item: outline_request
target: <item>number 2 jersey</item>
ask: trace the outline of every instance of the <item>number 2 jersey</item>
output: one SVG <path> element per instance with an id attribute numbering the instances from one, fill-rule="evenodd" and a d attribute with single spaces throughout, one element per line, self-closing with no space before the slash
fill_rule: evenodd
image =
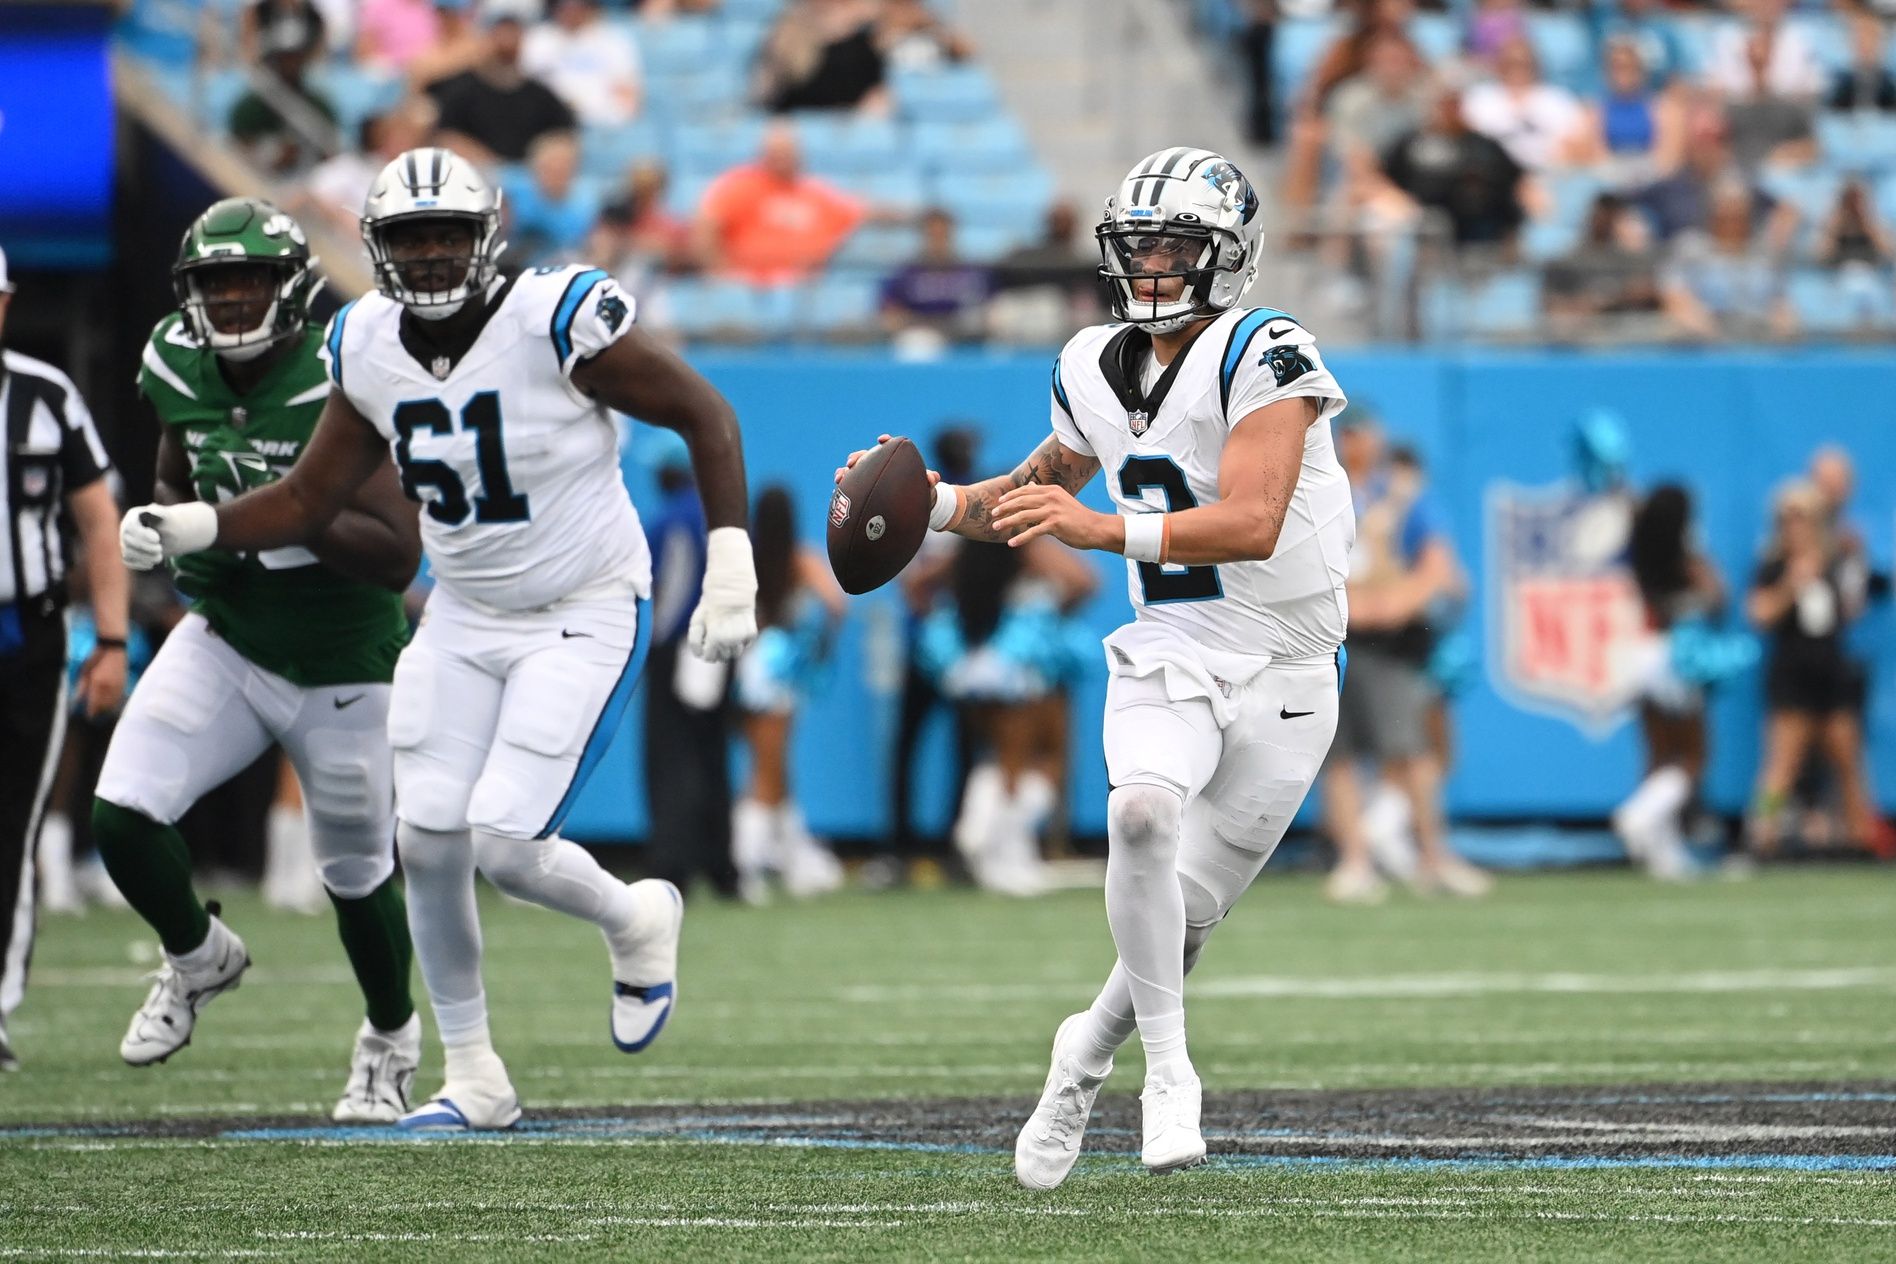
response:
<path id="1" fill-rule="evenodd" d="M 1268 560 L 1192 567 L 1128 561 L 1128 586 L 1137 622 L 1108 639 L 1109 663 L 1124 671 L 1143 646 L 1170 640 L 1159 632 L 1181 633 L 1217 663 L 1222 655 L 1289 660 L 1332 655 L 1345 638 L 1347 618 L 1345 584 L 1354 526 L 1350 488 L 1334 451 L 1330 422 L 1346 405 L 1344 393 L 1323 364 L 1311 335 L 1282 311 L 1260 309 L 1230 311 L 1213 320 L 1164 370 L 1155 370 L 1149 334 L 1130 324 L 1085 329 L 1068 342 L 1054 365 L 1052 426 L 1062 444 L 1099 460 L 1109 493 L 1120 515 L 1178 511 L 1217 502 L 1219 469 L 1228 433 L 1251 412 L 1282 399 L 1308 396 L 1318 405 L 1318 418 L 1306 431 L 1301 468 L 1274 553 Z M 1242 663 L 1213 672 L 1242 672 Z"/>
<path id="2" fill-rule="evenodd" d="M 634 303 L 603 270 L 574 266 L 530 271 L 490 289 L 485 323 L 457 362 L 403 339 L 402 305 L 376 292 L 349 303 L 332 318 L 323 347 L 331 381 L 390 444 L 405 492 L 422 503 L 421 526 L 424 546 L 436 581 L 479 606 L 505 611 L 537 610 L 576 595 L 600 595 L 616 587 L 650 595 L 650 560 L 643 532 L 621 477 L 615 428 L 608 410 L 571 383 L 573 368 L 623 336 L 634 323 Z"/>
<path id="3" fill-rule="evenodd" d="M 349 578 L 321 564 L 307 548 L 291 547 L 242 555 L 214 548 L 173 561 L 179 585 L 220 638 L 257 666 L 304 687 L 388 682 L 409 632 L 400 594 Z M 213 352 L 201 346 L 175 312 L 160 320 L 143 351 L 137 386 L 187 454 L 195 497 L 212 505 L 279 479 L 295 463 L 312 434 L 330 389 L 318 354 L 322 330 L 309 325 L 246 393 L 233 389 Z"/>

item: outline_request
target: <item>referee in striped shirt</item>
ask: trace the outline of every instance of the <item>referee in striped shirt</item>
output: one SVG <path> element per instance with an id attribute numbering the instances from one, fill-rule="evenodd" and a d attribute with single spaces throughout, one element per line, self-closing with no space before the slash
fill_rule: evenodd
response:
<path id="1" fill-rule="evenodd" d="M 19 1065 L 7 1038 L 6 1019 L 23 999 L 34 934 L 34 852 L 41 819 L 62 747 L 69 704 L 65 615 L 67 575 L 75 526 L 82 546 L 99 641 L 80 674 L 79 689 L 88 716 L 111 710 L 121 703 L 125 687 L 129 584 L 116 543 L 118 509 L 108 483 L 109 462 L 83 399 L 66 376 L 46 363 L 4 348 L 5 325 L 13 294 L 4 253 L 0 253 L 0 481 L 0 1071 Z"/>

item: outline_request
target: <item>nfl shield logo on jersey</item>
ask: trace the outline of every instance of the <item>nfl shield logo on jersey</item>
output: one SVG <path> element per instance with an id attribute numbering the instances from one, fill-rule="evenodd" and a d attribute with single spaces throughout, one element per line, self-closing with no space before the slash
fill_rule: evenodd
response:
<path id="1" fill-rule="evenodd" d="M 1595 736 L 1602 736 L 1619 722 L 1638 692 L 1642 648 L 1651 636 L 1625 556 L 1634 503 L 1624 494 L 1589 495 L 1574 483 L 1530 488 L 1504 483 L 1492 486 L 1486 499 L 1490 569 L 1490 672 L 1498 692 L 1520 707 L 1565 718 Z"/>
<path id="2" fill-rule="evenodd" d="M 1148 411 L 1141 409 L 1128 411 L 1128 426 L 1133 436 L 1138 437 L 1143 435 L 1149 427 L 1150 421 Z"/>

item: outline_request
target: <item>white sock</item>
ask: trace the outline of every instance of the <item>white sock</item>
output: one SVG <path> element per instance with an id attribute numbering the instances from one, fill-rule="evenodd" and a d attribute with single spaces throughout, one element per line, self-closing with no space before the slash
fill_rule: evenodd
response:
<path id="1" fill-rule="evenodd" d="M 167 954 L 176 967 L 188 972 L 197 972 L 212 966 L 216 963 L 220 943 L 223 937 L 218 933 L 222 921 L 214 917 L 203 942 L 188 952 L 174 956 Z"/>
<path id="2" fill-rule="evenodd" d="M 517 839 L 484 831 L 473 831 L 474 855 L 481 872 L 498 888 L 511 896 L 593 923 L 610 936 L 630 931 L 636 919 L 635 902 L 627 884 L 608 873 L 586 849 L 557 835 L 540 840 Z"/>
<path id="3" fill-rule="evenodd" d="M 733 810 L 732 856 L 734 865 L 741 877 L 758 882 L 776 863 L 778 847 L 776 841 L 777 817 L 773 809 L 753 798 L 747 797 L 738 801 Z"/>
<path id="4" fill-rule="evenodd" d="M 1367 796 L 1361 812 L 1361 828 L 1374 863 L 1392 878 L 1407 880 L 1415 876 L 1418 864 L 1417 849 L 1412 830 L 1413 814 L 1408 796 L 1390 782 L 1379 777 Z"/>
<path id="5" fill-rule="evenodd" d="M 70 820 L 63 812 L 49 811 L 44 816 L 37 845 L 36 862 L 42 900 L 48 908 L 58 910 L 75 908 L 81 903 L 72 862 L 72 829 Z"/>
<path id="6" fill-rule="evenodd" d="M 452 1073 L 455 1048 L 478 1048 L 492 1052 L 481 973 L 482 939 L 475 898 L 475 857 L 468 831 L 429 831 L 401 821 L 397 829 L 401 866 L 405 877 L 407 914 L 414 950 Z"/>
<path id="7" fill-rule="evenodd" d="M 979 765 L 970 772 L 954 830 L 954 839 L 957 849 L 963 857 L 971 860 L 984 855 L 992 848 L 999 816 L 1004 809 L 1006 794 L 1004 776 L 999 766 L 990 762 Z"/>
<path id="8" fill-rule="evenodd" d="M 1108 799 L 1109 851 L 1105 889 L 1107 915 L 1145 1050 L 1149 1072 L 1186 1059 L 1186 1037 L 1183 1006 L 1185 910 L 1176 868 L 1183 802 L 1177 791 L 1140 783 L 1113 789 Z"/>
<path id="9" fill-rule="evenodd" d="M 1624 839 L 1645 839 L 1677 831 L 1679 815 L 1690 798 L 1691 782 L 1684 770 L 1674 765 L 1666 765 L 1650 773 L 1636 789 L 1613 813 L 1613 825 Z"/>

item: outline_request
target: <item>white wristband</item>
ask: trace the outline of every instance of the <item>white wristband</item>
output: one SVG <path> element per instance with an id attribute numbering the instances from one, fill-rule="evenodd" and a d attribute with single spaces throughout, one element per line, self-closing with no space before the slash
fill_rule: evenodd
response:
<path id="1" fill-rule="evenodd" d="M 959 495 L 954 487 L 944 482 L 939 482 L 935 485 L 934 497 L 929 520 L 929 529 L 933 531 L 943 531 L 953 519 L 959 507 Z"/>
<path id="2" fill-rule="evenodd" d="M 1129 515 L 1124 519 L 1124 556 L 1135 561 L 1157 563 L 1162 561 L 1165 513 L 1148 512 Z"/>
<path id="3" fill-rule="evenodd" d="M 161 532 L 172 556 L 194 553 L 209 548 L 214 544 L 219 529 L 214 506 L 200 501 L 190 501 L 171 506 L 166 515 L 167 521 Z"/>

